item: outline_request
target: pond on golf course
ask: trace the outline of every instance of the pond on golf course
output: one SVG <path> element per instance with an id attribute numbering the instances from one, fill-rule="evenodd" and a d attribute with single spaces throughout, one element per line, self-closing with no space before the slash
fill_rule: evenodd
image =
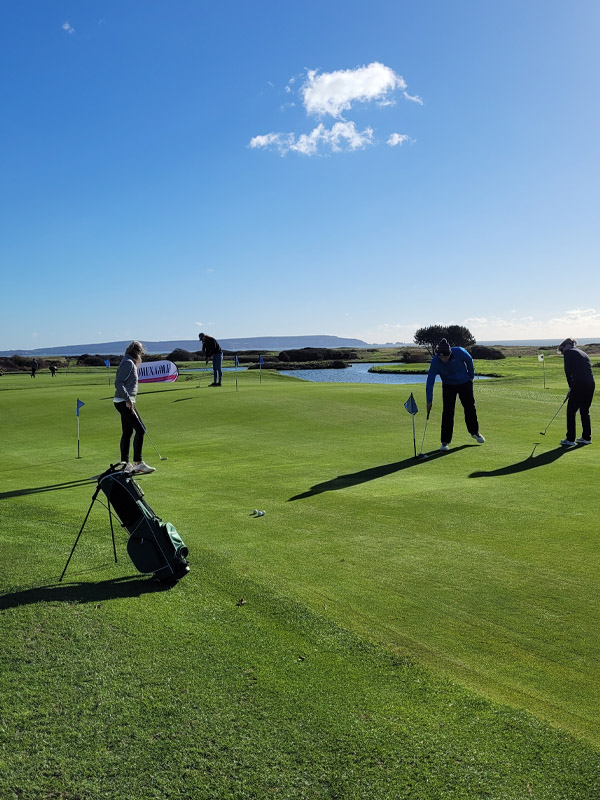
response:
<path id="1" fill-rule="evenodd" d="M 428 375 L 412 374 L 400 374 L 370 373 L 369 368 L 376 366 L 404 366 L 401 362 L 371 363 L 353 363 L 348 368 L 334 369 L 280 370 L 281 374 L 286 375 L 308 381 L 321 382 L 346 383 L 391 384 L 406 384 L 425 383 Z M 476 375 L 476 380 L 485 378 Z M 438 376 L 435 381 L 440 381 Z"/>

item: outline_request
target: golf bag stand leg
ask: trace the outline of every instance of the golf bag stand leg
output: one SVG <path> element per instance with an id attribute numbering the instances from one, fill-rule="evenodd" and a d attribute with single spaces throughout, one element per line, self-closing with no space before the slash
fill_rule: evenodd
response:
<path id="1" fill-rule="evenodd" d="M 76 539 L 66 563 L 58 582 L 62 582 L 64 576 L 77 545 L 98 495 L 100 490 L 100 485 L 98 485 L 92 497 L 90 505 Z M 114 533 L 112 522 L 112 516 L 109 505 L 109 514 L 115 562 L 117 561 L 117 558 Z"/>

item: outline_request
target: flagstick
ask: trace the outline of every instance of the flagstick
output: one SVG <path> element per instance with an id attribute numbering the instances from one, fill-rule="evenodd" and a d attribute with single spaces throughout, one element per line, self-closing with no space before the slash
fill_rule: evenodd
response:
<path id="1" fill-rule="evenodd" d="M 415 415 L 413 414 L 410 416 L 412 417 L 413 437 L 414 456 L 415 458 L 417 457 L 416 448 L 416 444 L 415 423 Z"/>
<path id="2" fill-rule="evenodd" d="M 79 416 L 77 416 L 77 457 L 79 460 L 80 456 L 80 429 Z"/>
<path id="3" fill-rule="evenodd" d="M 545 365 L 545 358 L 542 363 L 543 363 L 543 375 L 544 385 L 544 389 L 546 388 L 546 384 Z"/>

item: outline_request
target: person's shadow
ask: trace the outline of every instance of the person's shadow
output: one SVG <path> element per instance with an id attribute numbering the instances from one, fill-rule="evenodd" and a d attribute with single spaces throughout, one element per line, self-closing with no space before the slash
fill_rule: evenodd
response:
<path id="1" fill-rule="evenodd" d="M 474 447 L 478 445 L 462 445 L 445 452 L 437 450 L 425 454 L 427 458 L 413 457 L 399 461 L 339 476 L 330 480 L 314 485 L 307 491 L 289 498 L 288 502 L 308 498 L 321 493 L 343 489 L 373 480 L 410 468 L 427 464 L 437 459 L 442 458 L 469 447 Z"/>
<path id="2" fill-rule="evenodd" d="M 82 486 L 89 486 L 95 482 L 95 478 L 85 478 L 61 483 L 57 484 L 37 487 L 24 488 L 6 492 L 0 492 L 0 500 L 31 494 L 47 492 L 67 489 L 78 488 Z"/>
<path id="3" fill-rule="evenodd" d="M 93 583 L 82 582 L 65 584 L 59 583 L 32 587 L 7 593 L 0 596 L 0 611 L 26 605 L 43 602 L 74 602 L 81 603 L 100 602 L 111 599 L 138 597 L 142 594 L 167 590 L 171 585 L 158 583 L 154 578 L 129 576 Z"/>
<path id="4" fill-rule="evenodd" d="M 579 449 L 583 445 L 578 445 L 574 447 L 558 447 L 534 457 L 533 453 L 524 460 L 490 471 L 478 471 L 470 473 L 469 478 L 495 477 L 514 474 L 529 470 L 550 464 L 557 460 L 567 453 L 571 451 Z"/>

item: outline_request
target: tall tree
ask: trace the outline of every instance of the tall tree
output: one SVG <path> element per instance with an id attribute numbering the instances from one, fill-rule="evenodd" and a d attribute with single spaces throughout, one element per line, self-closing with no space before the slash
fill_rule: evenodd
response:
<path id="1" fill-rule="evenodd" d="M 451 346 L 470 347 L 476 343 L 476 339 L 466 327 L 457 325 L 444 326 L 442 325 L 434 325 L 421 328 L 415 332 L 414 339 L 415 344 L 425 347 L 429 354 L 433 357 L 438 344 L 442 338 L 446 338 Z"/>

